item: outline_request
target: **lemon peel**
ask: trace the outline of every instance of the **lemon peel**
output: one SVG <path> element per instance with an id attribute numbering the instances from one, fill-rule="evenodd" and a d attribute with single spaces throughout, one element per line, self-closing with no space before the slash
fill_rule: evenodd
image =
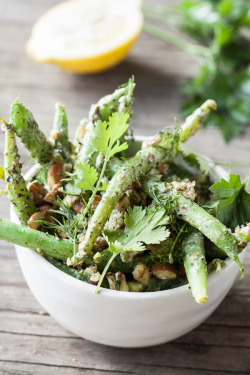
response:
<path id="1" fill-rule="evenodd" d="M 27 44 L 27 54 L 36 61 L 42 63 L 49 62 L 58 64 L 61 68 L 72 72 L 81 73 L 91 73 L 100 72 L 110 68 L 124 59 L 137 39 L 142 29 L 143 23 L 143 16 L 141 10 L 141 0 L 71 0 L 62 3 L 50 9 L 34 24 L 30 38 Z"/>

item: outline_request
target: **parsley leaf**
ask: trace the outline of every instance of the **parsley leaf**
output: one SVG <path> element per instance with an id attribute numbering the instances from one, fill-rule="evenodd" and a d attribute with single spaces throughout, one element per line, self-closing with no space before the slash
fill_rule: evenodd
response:
<path id="1" fill-rule="evenodd" d="M 4 169 L 0 164 L 0 179 L 4 180 Z"/>
<path id="2" fill-rule="evenodd" d="M 219 198 L 219 202 L 217 208 L 217 218 L 225 225 L 233 230 L 239 225 L 244 225 L 248 222 L 250 222 L 250 195 L 245 189 L 245 184 L 241 183 L 239 175 L 230 174 L 229 182 L 222 178 L 221 181 L 214 184 L 210 187 L 210 191 L 214 194 Z"/>
<path id="3" fill-rule="evenodd" d="M 65 184 L 64 188 L 59 188 L 59 192 L 60 191 L 63 193 L 70 195 L 80 195 L 81 193 L 81 189 L 75 185 L 75 184 L 72 179 L 71 181 Z"/>
<path id="4" fill-rule="evenodd" d="M 128 118 L 129 120 L 129 114 L 123 112 L 120 116 L 117 112 L 112 114 L 109 118 L 108 124 L 106 121 L 103 122 L 100 120 L 95 123 L 93 130 L 94 137 L 91 140 L 93 148 L 94 149 L 104 154 L 107 160 L 108 160 L 115 154 L 124 150 L 128 148 L 127 142 L 120 144 L 119 137 L 120 139 L 129 127 Z"/>
<path id="5" fill-rule="evenodd" d="M 165 215 L 165 209 L 156 209 L 155 206 L 149 206 L 144 209 L 140 206 L 136 206 L 132 208 L 130 206 L 125 214 L 125 218 L 124 222 L 126 226 L 126 230 L 119 237 L 119 242 L 117 238 L 114 243 L 107 237 L 108 242 L 111 246 L 110 250 L 116 254 L 118 254 L 122 251 L 142 251 L 146 249 L 144 243 L 149 244 L 158 244 L 164 240 L 169 236 L 170 232 L 164 226 L 169 223 L 169 217 Z"/>
<path id="6" fill-rule="evenodd" d="M 76 183 L 76 187 L 77 186 L 83 190 L 93 190 L 93 188 L 98 178 L 98 174 L 95 168 L 86 163 L 84 164 L 77 164 L 76 167 L 76 174 L 74 174 L 73 178 Z"/>
<path id="7" fill-rule="evenodd" d="M 140 206 L 129 207 L 125 215 L 125 221 L 126 228 L 122 234 L 120 230 L 114 231 L 105 231 L 104 234 L 105 238 L 109 244 L 109 249 L 113 254 L 106 265 L 99 282 L 95 293 L 97 294 L 110 265 L 116 256 L 125 251 L 144 251 L 146 248 L 145 244 L 158 244 L 166 239 L 170 235 L 170 231 L 164 227 L 169 223 L 169 218 L 166 214 L 164 208 L 157 208 L 152 205 L 144 209 Z"/>
<path id="8" fill-rule="evenodd" d="M 92 134 L 89 141 L 91 145 L 92 151 L 97 151 L 105 156 L 103 165 L 99 177 L 97 170 L 92 166 L 87 163 L 83 164 L 79 163 L 75 166 L 75 170 L 73 174 L 68 174 L 69 176 L 68 182 L 65 187 L 66 193 L 79 195 L 83 189 L 92 191 L 91 197 L 88 201 L 86 208 L 83 214 L 85 216 L 91 205 L 97 192 L 101 190 L 106 190 L 108 184 L 101 184 L 107 165 L 108 160 L 115 154 L 128 148 L 127 142 L 120 144 L 120 139 L 129 127 L 128 121 L 130 116 L 126 113 L 119 114 L 117 113 L 113 113 L 108 122 L 99 120 L 95 123 L 92 130 Z"/>
<path id="9" fill-rule="evenodd" d="M 69 174 L 70 178 L 70 182 L 68 182 L 65 186 L 64 191 L 68 194 L 79 195 L 83 189 L 85 191 L 89 190 L 92 191 L 96 182 L 98 178 L 98 174 L 96 169 L 88 164 L 89 163 L 82 164 L 80 163 L 75 165 L 75 171 L 73 174 Z"/>

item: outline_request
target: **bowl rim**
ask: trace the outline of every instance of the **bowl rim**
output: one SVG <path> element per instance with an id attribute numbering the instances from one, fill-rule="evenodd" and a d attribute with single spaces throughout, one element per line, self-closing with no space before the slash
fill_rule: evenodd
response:
<path id="1" fill-rule="evenodd" d="M 113 290 L 101 287 L 98 294 L 111 298 L 122 299 L 132 299 L 143 300 L 147 299 L 164 298 L 168 296 L 183 294 L 189 292 L 191 296 L 188 283 L 181 286 L 170 289 L 148 292 L 144 292 L 140 293 L 136 292 L 130 292 Z M 28 256 L 33 256 L 38 262 L 40 258 L 41 264 L 50 272 L 55 274 L 58 278 L 64 282 L 71 283 L 73 287 L 80 288 L 82 292 L 85 291 L 89 292 L 94 295 L 96 286 L 71 276 L 59 269 L 42 256 L 33 250 L 28 248 L 25 248 L 32 253 Z M 225 178 L 229 175 L 225 169 L 218 165 L 213 164 L 212 167 L 216 174 L 221 178 Z M 228 257 L 224 260 L 225 264 L 222 268 L 221 274 L 230 269 L 236 265 L 234 261 Z M 216 277 L 220 276 L 215 270 L 208 274 L 208 287 Z M 11 221 L 19 223 L 19 221 L 11 205 L 10 214 Z M 37 163 L 23 176 L 27 179 L 32 176 L 32 171 L 36 171 Z M 135 141 L 144 141 L 148 136 L 135 136 Z M 238 255 L 244 256 L 246 248 Z M 203 155 L 202 156 L 213 163 L 213 160 Z M 23 247 L 15 245 L 15 246 L 18 249 Z"/>

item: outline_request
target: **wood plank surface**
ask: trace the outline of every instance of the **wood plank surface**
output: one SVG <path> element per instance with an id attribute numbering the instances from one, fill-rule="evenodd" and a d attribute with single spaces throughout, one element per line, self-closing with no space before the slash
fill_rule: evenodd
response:
<path id="1" fill-rule="evenodd" d="M 182 375 L 199 375 L 250 374 L 250 252 L 245 263 L 247 276 L 242 280 L 238 280 L 223 302 L 207 321 L 188 334 L 170 343 L 146 349 L 121 349 L 108 347 L 92 343 L 75 336 L 57 324 L 36 301 L 27 287 L 19 268 L 12 245 L 0 242 L 0 374 L 18 374 L 99 375 L 103 374 Z M 129 57 L 122 64 L 111 70 L 98 75 L 78 76 L 65 73 L 51 65 L 38 65 L 28 59 L 25 53 L 25 44 L 30 34 L 32 24 L 47 9 L 60 0 L 0 0 L 0 116 L 8 118 L 10 104 L 19 94 L 24 103 L 31 109 L 45 133 L 49 134 L 54 114 L 54 104 L 59 101 L 65 104 L 69 119 L 71 137 L 81 118 L 87 114 L 91 103 L 134 75 L 137 85 L 135 92 L 134 116 L 132 122 L 136 134 L 153 134 L 164 126 L 173 124 L 174 117 L 178 117 L 178 110 L 182 99 L 178 91 L 179 84 L 188 76 L 194 75 L 198 67 L 189 56 L 166 44 L 147 35 L 143 34 Z M 199 132 L 189 143 L 192 148 L 220 162 L 227 163 L 250 163 L 250 127 L 245 134 L 225 146 L 217 130 L 210 128 Z M 9 205 L 6 199 L 0 197 L 1 217 L 9 218 Z M 0 133 L 0 151 L 4 146 L 4 138 Z M 237 167 L 237 172 L 244 176 L 245 170 Z M 25 158 L 26 152 L 21 148 L 21 157 Z M 4 161 L 0 153 L 0 165 Z"/>

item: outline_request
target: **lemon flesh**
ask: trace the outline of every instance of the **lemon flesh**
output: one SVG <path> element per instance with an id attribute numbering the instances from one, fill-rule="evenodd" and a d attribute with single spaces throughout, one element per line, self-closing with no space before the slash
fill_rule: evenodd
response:
<path id="1" fill-rule="evenodd" d="M 51 62 L 56 63 L 62 68 L 73 72 L 82 73 L 92 73 L 105 70 L 115 65 L 125 58 L 125 57 L 141 32 L 143 24 L 143 19 L 140 0 L 69 0 L 47 11 L 34 25 L 31 36 L 27 44 L 27 54 L 37 62 Z"/>

